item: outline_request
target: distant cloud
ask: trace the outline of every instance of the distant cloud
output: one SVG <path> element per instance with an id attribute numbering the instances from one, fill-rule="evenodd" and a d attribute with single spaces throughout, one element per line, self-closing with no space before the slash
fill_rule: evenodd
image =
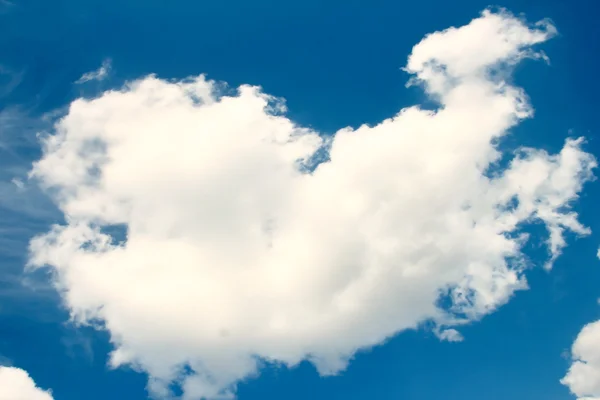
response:
<path id="1" fill-rule="evenodd" d="M 445 340 L 460 340 L 460 334 L 453 328 L 481 318 L 506 303 L 517 290 L 526 289 L 523 224 L 538 222 L 548 230 L 548 267 L 566 246 L 565 233 L 589 234 L 571 207 L 596 165 L 594 157 L 583 150 L 583 139 L 568 139 L 557 155 L 533 148 L 521 149 L 506 167 L 499 168 L 501 150 L 496 143 L 522 120 L 534 114 L 524 92 L 510 83 L 508 67 L 536 54 L 531 48 L 557 33 L 547 21 L 531 26 L 509 14 L 485 12 L 467 25 L 430 34 L 413 48 L 405 69 L 440 106 L 435 112 L 412 106 L 373 126 L 342 129 L 329 138 L 295 123 L 272 109 L 281 109 L 277 100 L 255 87 L 241 86 L 236 95 L 226 96 L 202 76 L 176 83 L 150 76 L 93 99 L 77 99 L 43 143 L 43 155 L 30 174 L 53 195 L 67 222 L 32 240 L 30 266 L 51 266 L 65 303 L 76 322 L 102 321 L 115 347 L 110 363 L 113 367 L 130 364 L 149 373 L 149 390 L 164 395 L 172 384 L 179 384 L 189 399 L 233 397 L 237 382 L 257 373 L 261 359 L 292 366 L 309 359 L 323 376 L 341 371 L 357 351 L 376 345 L 397 333 L 431 320 Z M 107 230 L 126 230 L 126 243 L 115 244 Z M 315 153 L 328 151 L 329 160 L 315 166 Z"/>
<path id="2" fill-rule="evenodd" d="M 84 74 L 74 83 L 81 84 L 92 80 L 101 81 L 107 77 L 111 69 L 112 63 L 110 59 L 106 59 L 98 69 Z"/>
<path id="3" fill-rule="evenodd" d="M 0 97 L 3 97 L 9 94 L 17 87 L 21 84 L 24 75 L 23 71 L 16 71 L 9 68 L 3 65 L 0 65 Z M 2 13 L 2 5 L 0 2 L 0 13 Z"/>
<path id="4" fill-rule="evenodd" d="M 23 190 L 25 189 L 25 185 L 23 181 L 21 179 L 17 178 L 12 178 L 11 181 L 18 189 L 19 190 Z"/>
<path id="5" fill-rule="evenodd" d="M 464 340 L 464 339 L 461 333 L 454 329 L 448 329 L 441 331 L 438 335 L 439 339 L 451 342 L 460 342 Z"/>
<path id="6" fill-rule="evenodd" d="M 13 367 L 0 366 L 0 400 L 53 400 L 51 393 L 37 387 L 35 383 L 25 370 Z"/>

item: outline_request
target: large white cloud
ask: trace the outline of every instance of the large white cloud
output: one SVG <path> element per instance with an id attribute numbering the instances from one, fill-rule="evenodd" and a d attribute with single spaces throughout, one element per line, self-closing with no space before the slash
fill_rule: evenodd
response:
<path id="1" fill-rule="evenodd" d="M 479 318 L 507 301 L 515 291 L 526 287 L 521 249 L 527 237 L 519 234 L 522 224 L 541 221 L 549 231 L 549 264 L 565 245 L 563 230 L 588 234 L 570 207 L 596 164 L 592 156 L 581 150 L 582 140 L 568 140 L 560 153 L 553 156 L 537 149 L 521 149 L 508 166 L 501 168 L 498 141 L 519 121 L 533 114 L 523 91 L 505 81 L 511 66 L 525 57 L 537 56 L 530 48 L 556 33 L 548 22 L 530 26 L 509 14 L 485 12 L 470 24 L 429 35 L 413 48 L 406 69 L 441 106 L 434 112 L 411 106 L 373 127 L 339 130 L 331 140 L 296 125 L 282 114 L 282 104 L 254 87 L 242 86 L 236 95 L 224 95 L 202 76 L 177 83 L 150 76 L 91 100 L 77 99 L 44 142 L 44 153 L 31 172 L 50 193 L 66 216 L 66 223 L 31 241 L 31 266 L 49 265 L 73 319 L 105 327 L 115 344 L 111 365 L 132 365 L 149 373 L 151 390 L 160 396 L 174 382 L 182 385 L 187 400 L 233 395 L 237 381 L 257 373 L 260 359 L 292 365 L 310 359 L 323 375 L 340 371 L 358 349 L 376 345 L 398 332 L 433 319 L 442 339 L 461 340 L 457 330 L 443 330 Z M 124 226 L 127 240 L 115 244 L 105 228 Z M 319 164 L 315 161 L 325 149 L 330 159 Z"/>
<path id="2" fill-rule="evenodd" d="M 13 367 L 0 366 L 0 400 L 53 400 L 53 398 L 49 391 L 43 390 L 37 387 L 35 383 L 25 370 Z"/>

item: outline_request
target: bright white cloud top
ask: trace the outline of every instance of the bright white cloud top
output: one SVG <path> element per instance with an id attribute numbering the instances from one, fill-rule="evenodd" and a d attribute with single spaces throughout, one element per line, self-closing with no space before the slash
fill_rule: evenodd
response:
<path id="1" fill-rule="evenodd" d="M 0 366 L 0 400 L 53 400 L 53 398 L 49 391 L 43 390 L 37 387 L 35 383 L 25 370 L 13 367 Z"/>
<path id="2" fill-rule="evenodd" d="M 572 356 L 574 360 L 567 374 L 560 382 L 568 386 L 573 393 L 577 396 L 579 400 L 596 400 L 600 399 L 600 320 L 585 326 L 579 334 L 572 348 Z"/>
<path id="3" fill-rule="evenodd" d="M 510 66 L 527 57 L 537 57 L 531 47 L 552 37 L 556 29 L 546 21 L 532 26 L 508 14 L 485 12 L 470 24 L 429 35 L 413 48 L 406 69 L 441 106 L 435 112 L 412 106 L 373 127 L 341 130 L 328 140 L 282 116 L 281 103 L 254 87 L 242 86 L 236 95 L 222 95 L 215 84 L 200 77 L 176 83 L 150 76 L 91 100 L 74 100 L 66 116 L 57 123 L 54 134 L 45 138 L 43 155 L 31 172 L 50 193 L 66 216 L 66 223 L 31 241 L 31 266 L 51 265 L 65 302 L 76 321 L 101 323 L 110 334 L 115 348 L 111 358 L 112 366 L 133 365 L 150 374 L 149 388 L 160 395 L 174 382 L 181 384 L 187 400 L 233 395 L 236 382 L 258 372 L 260 358 L 292 366 L 307 358 L 325 375 L 342 370 L 357 350 L 379 344 L 398 332 L 433 319 L 443 339 L 461 340 L 460 332 L 450 328 L 479 318 L 506 302 L 516 290 L 527 288 L 521 249 L 528 237 L 518 233 L 522 223 L 543 222 L 549 233 L 549 266 L 565 246 L 564 231 L 588 234 L 570 207 L 595 167 L 594 158 L 581 149 L 582 140 L 567 140 L 560 154 L 551 155 L 537 149 L 522 149 L 507 167 L 499 167 L 498 140 L 532 112 L 524 92 L 505 81 Z M 126 227 L 126 241 L 115 244 L 105 227 Z M 315 166 L 315 154 L 326 149 L 330 159 Z"/>
<path id="4" fill-rule="evenodd" d="M 564 385 L 568 386 L 572 393 L 576 395 L 579 400 L 600 400 L 600 320 L 595 322 L 587 324 L 580 332 L 573 345 L 571 351 L 571 355 L 573 362 L 567 374 L 561 381 Z M 600 257 L 600 249 L 597 257 Z"/>

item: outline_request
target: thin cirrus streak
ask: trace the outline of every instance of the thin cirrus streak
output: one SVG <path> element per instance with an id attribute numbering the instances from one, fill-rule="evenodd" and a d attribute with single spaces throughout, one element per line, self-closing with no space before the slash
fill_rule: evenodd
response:
<path id="1" fill-rule="evenodd" d="M 156 396 L 167 395 L 172 384 L 180 385 L 186 399 L 234 397 L 236 382 L 258 372 L 261 359 L 290 366 L 309 359 L 324 376 L 344 369 L 355 351 L 376 345 L 398 332 L 432 320 L 441 339 L 455 341 L 463 339 L 454 327 L 478 319 L 508 301 L 516 290 L 525 289 L 522 224 L 539 221 L 548 229 L 549 268 L 566 244 L 563 233 L 589 234 L 570 207 L 597 164 L 592 156 L 582 150 L 583 139 L 568 139 L 558 155 L 535 149 L 521 149 L 506 168 L 497 167 L 502 154 L 496 143 L 513 127 L 533 112 L 523 91 L 504 80 L 511 67 L 524 58 L 540 56 L 531 48 L 555 35 L 556 29 L 545 20 L 532 26 L 506 12 L 485 12 L 467 25 L 428 35 L 412 49 L 405 69 L 440 106 L 435 112 L 412 106 L 376 125 L 342 129 L 328 139 L 287 119 L 279 102 L 256 87 L 241 86 L 236 95 L 223 95 L 204 75 L 177 83 L 148 76 L 91 100 L 77 99 L 43 142 L 43 154 L 30 173 L 50 193 L 68 221 L 31 240 L 30 266 L 53 268 L 57 285 L 74 320 L 106 328 L 114 345 L 111 366 L 133 365 L 149 374 L 149 388 Z M 117 226 L 126 227 L 126 239 L 117 243 L 106 231 Z M 328 160 L 313 165 L 316 152 L 328 151 Z"/>

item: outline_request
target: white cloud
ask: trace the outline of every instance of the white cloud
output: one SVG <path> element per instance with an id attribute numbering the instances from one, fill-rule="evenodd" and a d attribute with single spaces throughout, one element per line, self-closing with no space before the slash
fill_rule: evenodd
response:
<path id="1" fill-rule="evenodd" d="M 588 324 L 581 330 L 572 347 L 571 354 L 573 362 L 567 374 L 560 382 L 569 387 L 572 393 L 578 397 L 578 400 L 600 400 L 600 320 Z M 600 249 L 597 256 L 600 258 Z M 600 298 L 598 302 L 600 305 Z"/>
<path id="2" fill-rule="evenodd" d="M 463 336 L 460 332 L 455 329 L 445 329 L 438 333 L 437 335 L 440 340 L 443 340 L 451 342 L 460 342 L 464 340 Z"/>
<path id="3" fill-rule="evenodd" d="M 534 54 L 530 47 L 553 36 L 555 29 L 546 23 L 531 27 L 508 14 L 486 12 L 469 24 L 430 35 L 414 47 L 406 68 L 441 105 L 437 112 L 410 107 L 375 126 L 340 130 L 330 141 L 275 112 L 282 104 L 253 87 L 241 86 L 236 96 L 221 96 L 213 83 L 201 77 L 177 83 L 150 76 L 91 100 L 77 99 L 44 143 L 44 154 L 31 172 L 53 196 L 69 222 L 31 241 L 31 266 L 51 265 L 65 302 L 77 322 L 103 324 L 114 344 L 111 366 L 134 365 L 150 374 L 149 389 L 164 394 L 172 381 L 182 385 L 187 400 L 233 395 L 236 382 L 258 372 L 258 358 L 291 365 L 308 358 L 325 375 L 342 370 L 356 350 L 376 345 L 396 333 L 432 319 L 440 330 L 480 318 L 506 302 L 516 290 L 527 288 L 521 249 L 527 237 L 518 233 L 521 225 L 538 220 L 549 230 L 550 263 L 564 247 L 563 230 L 588 234 L 570 207 L 596 164 L 593 157 L 580 149 L 583 140 L 568 140 L 560 153 L 553 156 L 537 149 L 522 149 L 506 169 L 495 164 L 502 156 L 496 142 L 522 119 L 533 115 L 524 92 L 503 80 L 511 65 Z M 126 226 L 126 242 L 115 245 L 103 227 Z M 325 146 L 331 159 L 314 167 L 313 155 Z M 460 338 L 449 329 L 448 338 Z"/>
<path id="4" fill-rule="evenodd" d="M 573 345 L 571 353 L 572 353 L 573 362 L 567 374 L 560 382 L 569 387 L 573 394 L 577 395 L 579 400 L 595 400 L 600 399 L 600 320 L 585 326 L 579 334 Z"/>
<path id="5" fill-rule="evenodd" d="M 106 78 L 111 69 L 112 63 L 110 59 L 107 59 L 103 61 L 101 66 L 97 70 L 85 73 L 74 83 L 79 84 L 85 83 L 89 81 L 95 80 L 100 81 Z"/>
<path id="6" fill-rule="evenodd" d="M 27 372 L 19 368 L 0 366 L 0 400 L 54 400 L 50 392 L 38 388 Z"/>

